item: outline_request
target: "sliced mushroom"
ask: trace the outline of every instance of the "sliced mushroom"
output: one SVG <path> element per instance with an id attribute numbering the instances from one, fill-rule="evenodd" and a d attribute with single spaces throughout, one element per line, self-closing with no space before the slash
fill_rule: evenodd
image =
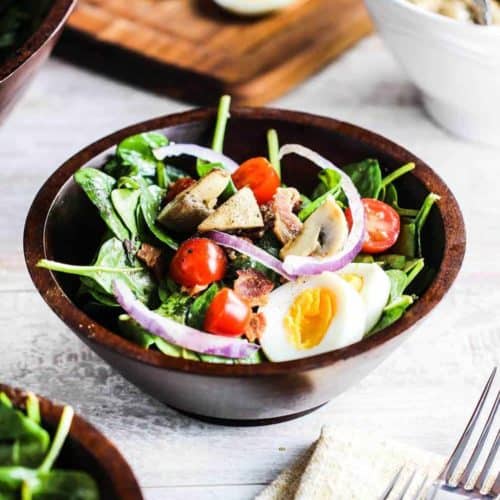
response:
<path id="1" fill-rule="evenodd" d="M 219 169 L 214 169 L 191 186 L 177 194 L 175 198 L 166 205 L 160 213 L 158 217 L 158 222 L 170 229 L 182 232 L 194 231 L 200 222 L 212 213 L 218 198 L 225 189 L 230 179 L 229 172 Z"/>
<path id="2" fill-rule="evenodd" d="M 317 209 L 315 210 L 303 224 L 301 232 L 291 241 L 283 247 L 280 253 L 281 259 L 289 255 L 326 257 L 334 254 L 341 250 L 344 246 L 348 236 L 348 226 L 344 213 L 334 199 L 330 197 Z"/>
<path id="3" fill-rule="evenodd" d="M 261 228 L 264 224 L 261 213 L 253 192 L 248 187 L 244 187 L 235 194 L 219 207 L 197 227 L 200 232 L 215 230 L 227 231 L 232 230 Z"/>

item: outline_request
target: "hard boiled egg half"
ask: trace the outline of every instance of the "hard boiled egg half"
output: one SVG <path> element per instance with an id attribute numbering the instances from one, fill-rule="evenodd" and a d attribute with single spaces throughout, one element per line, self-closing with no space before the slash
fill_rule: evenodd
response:
<path id="1" fill-rule="evenodd" d="M 216 4 L 217 4 L 224 9 L 236 14 L 244 16 L 257 16 L 262 15 L 284 8 L 298 0 L 214 0 Z"/>
<path id="2" fill-rule="evenodd" d="M 339 273 L 325 272 L 317 276 L 299 278 L 280 287 L 271 293 L 267 304 L 259 310 L 266 316 L 266 327 L 260 339 L 261 346 L 267 357 L 274 362 L 287 361 L 312 356 L 344 347 L 361 340 L 379 319 L 388 300 L 390 289 L 390 280 L 377 264 L 352 264 L 342 269 Z"/>

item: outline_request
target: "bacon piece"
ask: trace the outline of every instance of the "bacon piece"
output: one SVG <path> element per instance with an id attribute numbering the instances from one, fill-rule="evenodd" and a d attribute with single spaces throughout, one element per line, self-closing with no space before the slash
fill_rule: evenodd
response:
<path id="1" fill-rule="evenodd" d="M 166 264 L 164 256 L 163 251 L 152 245 L 146 243 L 142 243 L 140 248 L 136 255 L 139 260 L 144 263 L 147 268 L 152 271 L 153 274 L 158 281 L 164 277 L 166 270 Z"/>
<path id="2" fill-rule="evenodd" d="M 245 332 L 245 335 L 250 342 L 253 342 L 260 339 L 265 329 L 266 325 L 266 319 L 262 311 L 257 313 L 252 313 L 252 314 Z"/>
<path id="3" fill-rule="evenodd" d="M 300 193 L 294 188 L 278 188 L 278 189 L 272 201 L 272 210 L 274 214 L 274 218 L 273 231 L 281 243 L 285 244 L 294 239 L 297 234 L 301 231 L 302 223 L 299 218 L 295 215 L 293 211 L 300 201 Z"/>
<path id="4" fill-rule="evenodd" d="M 268 294 L 273 290 L 274 286 L 273 282 L 262 273 L 253 269 L 237 270 L 238 277 L 234 282 L 234 290 L 237 295 L 248 303 L 252 307 L 266 305 L 268 298 Z"/>
<path id="5" fill-rule="evenodd" d="M 168 189 L 167 194 L 164 201 L 165 204 L 169 202 L 174 199 L 177 195 L 194 184 L 196 181 L 190 177 L 182 177 L 175 181 Z"/>

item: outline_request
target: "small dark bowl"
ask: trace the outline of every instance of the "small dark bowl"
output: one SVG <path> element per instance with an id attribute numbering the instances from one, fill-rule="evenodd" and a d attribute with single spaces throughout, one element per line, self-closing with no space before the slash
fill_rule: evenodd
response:
<path id="1" fill-rule="evenodd" d="M 159 129 L 175 142 L 209 143 L 214 123 L 215 109 L 203 109 L 154 119 L 119 131 L 89 146 L 70 159 L 51 176 L 38 193 L 28 214 L 24 237 L 25 258 L 32 279 L 44 299 L 60 318 L 88 345 L 129 380 L 158 399 L 173 407 L 201 418 L 251 424 L 273 422 L 298 416 L 322 405 L 364 377 L 405 339 L 416 324 L 433 309 L 449 289 L 461 266 L 465 249 L 465 231 L 461 213 L 454 197 L 446 185 L 427 165 L 407 151 L 382 137 L 354 126 L 331 119 L 302 113 L 262 108 L 233 108 L 225 142 L 227 154 L 239 161 L 253 156 L 266 154 L 265 132 L 270 128 L 277 129 L 282 143 L 297 142 L 308 146 L 341 165 L 369 157 L 378 158 L 387 172 L 413 160 L 417 168 L 397 184 L 404 206 L 418 206 L 430 190 L 442 196 L 438 206 L 433 210 L 426 226 L 424 254 L 429 264 L 438 271 L 417 302 L 400 321 L 370 338 L 339 350 L 291 362 L 250 365 L 221 365 L 171 358 L 154 351 L 143 349 L 112 332 L 101 317 L 89 317 L 74 302 L 78 280 L 37 268 L 36 264 L 42 257 L 73 263 L 89 263 L 104 229 L 102 221 L 79 187 L 72 181 L 72 173 L 88 163 L 98 167 L 117 143 L 128 135 Z M 316 183 L 317 168 L 297 157 L 288 157 L 284 171 L 284 183 L 299 186 L 306 194 Z"/>
<path id="2" fill-rule="evenodd" d="M 94 427 L 75 413 L 69 435 L 55 464 L 55 468 L 84 471 L 90 474 L 98 484 L 101 500 L 143 500 L 142 494 L 132 470 L 120 453 L 108 439 Z M 43 426 L 53 435 L 60 419 L 63 407 L 37 395 L 39 399 Z M 4 392 L 11 400 L 16 408 L 25 411 L 26 392 L 0 384 L 0 393 Z"/>
<path id="3" fill-rule="evenodd" d="M 76 0 L 54 0 L 45 18 L 35 32 L 18 48 L 11 53 L 0 65 L 0 122 L 4 120 L 27 87 L 41 66 L 49 56 L 61 33 L 65 23 L 76 4 Z"/>

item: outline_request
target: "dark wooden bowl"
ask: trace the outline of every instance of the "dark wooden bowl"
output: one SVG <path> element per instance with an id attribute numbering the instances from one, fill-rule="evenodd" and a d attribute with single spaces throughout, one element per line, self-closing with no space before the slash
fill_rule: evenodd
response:
<path id="1" fill-rule="evenodd" d="M 94 427 L 75 413 L 71 426 L 70 432 L 55 466 L 57 468 L 75 470 L 82 470 L 87 472 L 97 481 L 101 500 L 142 500 L 143 496 L 133 473 L 130 467 L 120 453 L 108 439 Z M 39 399 L 43 426 L 53 435 L 60 419 L 63 407 L 37 395 Z M 0 393 L 4 392 L 11 400 L 16 408 L 25 411 L 26 394 L 23 390 L 12 388 L 6 385 L 0 384 Z"/>
<path id="2" fill-rule="evenodd" d="M 208 144 L 213 130 L 215 109 L 203 109 L 158 118 L 123 129 L 89 146 L 71 158 L 50 177 L 36 196 L 27 218 L 24 237 L 25 260 L 33 281 L 44 299 L 55 312 L 80 338 L 128 379 L 155 397 L 171 406 L 199 417 L 254 424 L 292 418 L 320 406 L 364 377 L 406 338 L 415 325 L 431 311 L 447 292 L 460 269 L 465 249 L 465 231 L 462 216 L 456 200 L 444 182 L 423 162 L 402 148 L 380 136 L 349 124 L 309 114 L 265 108 L 233 108 L 225 143 L 225 153 L 238 160 L 266 153 L 265 133 L 270 128 L 277 128 L 281 142 L 299 142 L 312 148 L 340 165 L 370 157 L 378 158 L 387 172 L 413 160 L 417 168 L 397 184 L 404 206 L 418 206 L 430 190 L 442 196 L 437 209 L 433 209 L 425 229 L 425 258 L 438 271 L 421 297 L 399 322 L 368 339 L 339 350 L 296 361 L 253 365 L 219 365 L 172 358 L 151 350 L 146 350 L 111 332 L 103 319 L 85 314 L 73 301 L 78 280 L 37 268 L 36 264 L 42 257 L 73 263 L 89 263 L 104 229 L 99 216 L 71 176 L 80 167 L 88 164 L 99 166 L 115 145 L 126 136 L 146 131 L 161 130 L 173 141 Z M 284 171 L 284 183 L 298 186 L 307 193 L 316 182 L 317 168 L 297 157 L 286 157 Z"/>
<path id="3" fill-rule="evenodd" d="M 0 122 L 4 120 L 24 91 L 38 70 L 48 57 L 53 49 L 72 10 L 76 4 L 76 0 L 54 0 L 53 4 L 39 27 L 19 48 L 11 53 L 0 65 Z"/>

